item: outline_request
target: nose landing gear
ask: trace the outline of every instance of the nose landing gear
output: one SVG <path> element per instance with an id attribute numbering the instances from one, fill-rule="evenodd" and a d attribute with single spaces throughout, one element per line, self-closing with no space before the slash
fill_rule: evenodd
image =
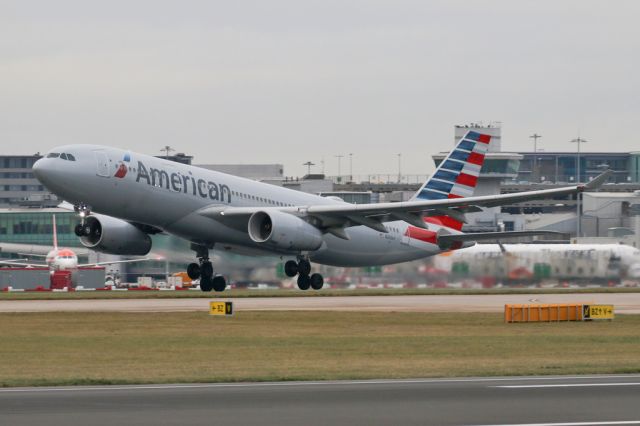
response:
<path id="1" fill-rule="evenodd" d="M 74 211 L 79 215 L 81 222 L 75 226 L 74 231 L 75 235 L 79 237 L 86 237 L 92 234 L 95 230 L 85 222 L 85 218 L 91 214 L 91 207 L 83 203 L 74 205 Z"/>
<path id="2" fill-rule="evenodd" d="M 208 292 L 214 290 L 217 292 L 222 292 L 226 287 L 226 279 L 221 275 L 215 275 L 212 264 L 209 258 L 208 248 L 200 245 L 192 244 L 191 247 L 196 251 L 199 263 L 192 263 L 187 266 L 187 275 L 193 280 L 200 278 L 200 287 L 202 291 Z"/>
<path id="3" fill-rule="evenodd" d="M 292 277 L 298 275 L 297 282 L 299 289 L 303 290 L 307 290 L 311 287 L 315 290 L 320 290 L 323 286 L 324 282 L 322 274 L 315 273 L 310 276 L 311 268 L 310 262 L 306 258 L 300 257 L 299 258 L 298 262 L 291 260 L 287 261 L 284 266 L 284 271 L 287 276 Z"/>

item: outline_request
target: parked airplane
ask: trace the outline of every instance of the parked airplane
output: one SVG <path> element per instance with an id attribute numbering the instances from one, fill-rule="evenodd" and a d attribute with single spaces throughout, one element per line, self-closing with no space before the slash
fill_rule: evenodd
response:
<path id="1" fill-rule="evenodd" d="M 74 230 L 85 247 L 113 254 L 144 255 L 151 249 L 150 233 L 167 232 L 189 240 L 199 262 L 189 264 L 188 275 L 194 279 L 200 278 L 202 291 L 222 291 L 227 286 L 224 277 L 215 274 L 208 253 L 214 246 L 247 254 L 273 254 L 296 259 L 285 262 L 285 273 L 292 277 L 298 275 L 297 282 L 300 289 L 322 289 L 323 277 L 318 273 L 311 274 L 311 261 L 334 266 L 370 266 L 404 262 L 434 255 L 443 251 L 468 247 L 480 240 L 496 239 L 496 233 L 466 234 L 461 231 L 465 213 L 479 210 L 484 207 L 577 193 L 596 188 L 606 180 L 609 172 L 604 173 L 587 184 L 553 189 L 487 196 L 472 196 L 491 136 L 469 130 L 409 202 L 353 205 L 333 198 L 327 198 L 115 148 L 95 145 L 69 145 L 56 148 L 34 164 L 33 171 L 39 181 L 59 197 L 73 204 L 84 220 Z M 543 231 L 501 232 L 500 239 L 549 233 Z"/>
<path id="2" fill-rule="evenodd" d="M 79 267 L 92 267 L 123 263 L 137 262 L 147 260 L 147 258 L 116 261 L 98 262 L 94 263 L 78 264 L 78 257 L 74 250 L 67 248 L 59 248 L 58 245 L 56 221 L 55 214 L 52 219 L 53 228 L 53 248 L 49 247 L 29 244 L 5 243 L 0 243 L 0 251 L 7 253 L 17 253 L 23 255 L 37 257 L 43 257 L 46 263 L 32 263 L 27 261 L 15 260 L 10 261 L 0 260 L 0 265 L 4 265 L 26 267 L 45 267 L 49 268 L 52 274 L 56 271 L 70 271 L 74 284 L 75 282 L 75 274 Z"/>
<path id="3" fill-rule="evenodd" d="M 478 244 L 478 245 L 449 253 L 444 253 L 434 258 L 434 267 L 462 277 L 488 278 L 492 280 L 521 281 L 538 281 L 547 279 L 580 281 L 589 283 L 616 281 L 624 278 L 635 279 L 640 278 L 640 250 L 632 246 L 617 244 Z"/>

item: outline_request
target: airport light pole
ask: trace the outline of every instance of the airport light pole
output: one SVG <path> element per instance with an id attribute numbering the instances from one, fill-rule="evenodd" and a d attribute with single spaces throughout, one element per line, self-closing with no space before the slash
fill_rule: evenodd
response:
<path id="1" fill-rule="evenodd" d="M 577 143 L 577 150 L 576 171 L 577 169 L 576 176 L 576 183 L 580 183 L 581 176 L 580 169 L 580 151 L 581 153 L 580 147 L 581 143 L 585 143 L 589 141 L 579 137 L 577 138 L 573 139 L 569 142 L 573 143 Z"/>
<path id="2" fill-rule="evenodd" d="M 576 172 L 576 184 L 579 184 L 581 176 L 580 171 L 580 144 L 588 141 L 584 139 L 580 137 L 570 140 L 571 143 L 577 143 L 577 149 Z M 576 198 L 577 204 L 577 215 L 576 238 L 579 238 L 581 235 L 581 202 L 582 194 L 578 193 Z"/>
<path id="3" fill-rule="evenodd" d="M 401 170 L 401 153 L 399 153 L 397 154 L 398 158 L 398 183 L 401 183 L 401 177 L 402 179 Z"/>
<path id="4" fill-rule="evenodd" d="M 538 175 L 537 170 L 537 140 L 542 137 L 542 136 L 536 133 L 528 137 L 534 139 L 534 151 L 533 149 L 534 155 L 533 163 L 532 176 L 532 181 L 534 176 L 536 179 Z"/>
<path id="5" fill-rule="evenodd" d="M 167 145 L 160 151 L 164 151 L 165 153 L 165 158 L 168 159 L 171 151 L 175 151 L 176 150 Z"/>
<path id="6" fill-rule="evenodd" d="M 311 165 L 312 166 L 316 165 L 310 161 L 307 162 L 302 164 L 308 167 L 308 171 L 307 175 L 308 175 L 312 174 L 310 172 Z"/>
<path id="7" fill-rule="evenodd" d="M 350 182 L 353 183 L 352 163 L 353 157 L 353 153 L 349 153 L 349 158 L 350 176 Z"/>
<path id="8" fill-rule="evenodd" d="M 345 157 L 343 156 L 345 155 L 335 155 L 335 156 L 338 160 L 338 181 L 340 184 L 341 180 L 341 158 Z"/>

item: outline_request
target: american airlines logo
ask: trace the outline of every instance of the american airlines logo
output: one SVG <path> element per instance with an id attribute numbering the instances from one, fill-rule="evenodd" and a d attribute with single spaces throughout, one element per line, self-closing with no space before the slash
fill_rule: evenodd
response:
<path id="1" fill-rule="evenodd" d="M 203 198 L 208 198 L 214 201 L 219 201 L 231 203 L 231 190 L 227 185 L 221 184 L 184 174 L 174 172 L 170 174 L 164 170 L 153 168 L 148 168 L 140 161 L 138 161 L 136 182 L 142 181 L 151 186 L 159 187 L 176 192 L 188 193 Z"/>

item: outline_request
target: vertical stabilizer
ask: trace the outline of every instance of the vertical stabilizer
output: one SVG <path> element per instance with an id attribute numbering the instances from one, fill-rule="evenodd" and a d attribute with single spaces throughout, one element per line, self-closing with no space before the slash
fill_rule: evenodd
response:
<path id="1" fill-rule="evenodd" d="M 485 134 L 470 130 L 459 140 L 455 147 L 446 157 L 420 189 L 412 198 L 412 200 L 432 200 L 458 198 L 463 198 L 473 196 L 489 144 L 491 140 L 491 135 Z M 442 215 L 424 217 L 425 221 L 461 231 L 464 219 L 456 218 L 442 213 Z"/>
<path id="2" fill-rule="evenodd" d="M 56 216 L 54 215 L 52 216 L 53 236 L 53 242 L 54 250 L 58 250 L 57 230 L 56 221 Z"/>
<path id="3" fill-rule="evenodd" d="M 424 184 L 412 199 L 417 200 L 430 200 L 468 197 L 473 195 L 477 182 L 491 139 L 491 135 L 485 134 L 470 130 L 459 140 L 455 147 L 438 167 L 435 172 Z"/>

